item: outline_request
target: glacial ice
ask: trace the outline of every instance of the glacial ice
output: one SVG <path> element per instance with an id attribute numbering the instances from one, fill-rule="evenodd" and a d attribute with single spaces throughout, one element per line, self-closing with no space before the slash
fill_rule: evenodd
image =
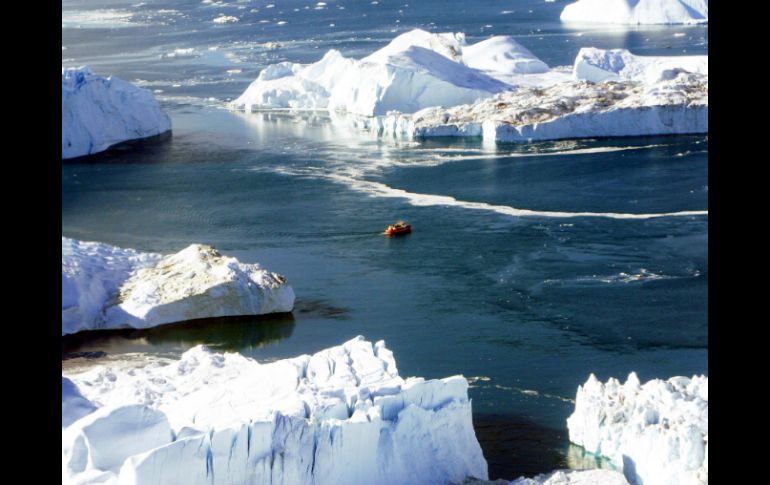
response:
<path id="1" fill-rule="evenodd" d="M 139 88 L 130 83 L 115 77 L 106 78 L 93 74 L 87 66 L 79 68 L 62 68 L 62 158 L 67 159 L 101 152 L 112 146 L 125 141 L 145 138 L 165 133 L 171 129 L 171 120 L 162 110 L 150 91 Z"/>
<path id="2" fill-rule="evenodd" d="M 514 92 L 506 92 L 472 104 L 445 108 L 437 107 L 424 109 L 412 114 L 392 113 L 383 117 L 355 120 L 358 128 L 396 137 L 417 138 L 452 136 L 481 137 L 487 141 L 506 142 L 574 138 L 699 133 L 708 133 L 708 79 L 706 75 L 678 72 L 675 77 L 648 84 L 631 81 L 597 83 L 582 81 L 574 81 L 543 88 L 522 88 Z"/>
<path id="3" fill-rule="evenodd" d="M 655 379 L 642 385 L 635 373 L 631 373 L 624 384 L 613 378 L 603 384 L 592 374 L 584 385 L 578 388 L 575 411 L 567 420 L 570 441 L 582 446 L 589 452 L 608 457 L 617 465 L 623 467 L 624 474 L 630 482 L 651 485 L 708 484 L 708 380 L 707 376 L 674 377 L 666 381 Z"/>
<path id="4" fill-rule="evenodd" d="M 672 79 L 682 72 L 688 72 L 708 75 L 708 56 L 637 56 L 624 49 L 607 50 L 594 48 L 582 48 L 576 57 L 573 70 L 576 79 L 597 82 L 626 80 L 644 82 L 650 84 L 663 80 Z"/>
<path id="5" fill-rule="evenodd" d="M 462 485 L 630 485 L 621 472 L 603 469 L 575 470 L 565 469 L 535 476 L 531 478 L 525 477 L 521 477 L 512 481 L 500 479 L 494 481 L 478 480 L 469 480 Z"/>
<path id="6" fill-rule="evenodd" d="M 235 353 L 215 354 L 201 345 L 186 352 L 177 360 L 155 358 L 142 367 L 102 366 L 66 376 L 97 409 L 62 430 L 63 483 L 197 484 L 289 483 L 294 484 L 378 484 L 461 483 L 467 478 L 487 479 L 487 465 L 473 430 L 467 381 L 461 375 L 438 380 L 400 377 L 393 354 L 382 341 L 373 344 L 359 336 L 341 345 L 310 355 L 263 364 Z"/>
<path id="7" fill-rule="evenodd" d="M 165 256 L 119 248 L 102 243 L 84 242 L 62 237 L 62 335 L 88 330 L 123 328 L 143 328 L 187 320 L 220 316 L 252 315 L 291 311 L 294 303 L 294 291 L 282 276 L 262 269 L 258 264 L 243 264 L 234 258 L 222 256 L 211 246 L 195 244 L 175 254 Z"/>
<path id="8" fill-rule="evenodd" d="M 708 0 L 579 0 L 565 6 L 561 14 L 561 21 L 568 22 L 603 23 L 626 24 L 697 24 L 708 23 Z"/>
<path id="9" fill-rule="evenodd" d="M 463 33 L 445 33 L 435 34 L 417 29 L 400 35 L 383 48 L 360 60 L 346 58 L 336 50 L 331 50 L 317 63 L 305 65 L 286 62 L 266 67 L 239 98 L 230 103 L 230 108 L 250 111 L 254 108 L 281 108 L 338 111 L 367 116 L 383 115 L 392 110 L 409 113 L 431 106 L 450 106 L 471 102 L 513 89 L 519 84 L 552 83 L 569 78 L 563 71 L 549 71 L 548 66 L 510 37 L 495 37 L 467 46 Z"/>

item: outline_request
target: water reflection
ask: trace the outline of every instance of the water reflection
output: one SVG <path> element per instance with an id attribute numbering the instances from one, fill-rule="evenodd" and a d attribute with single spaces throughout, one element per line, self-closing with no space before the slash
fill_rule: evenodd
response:
<path id="1" fill-rule="evenodd" d="M 62 360 L 77 357 L 92 357 L 100 352 L 111 354 L 120 354 L 134 352 L 155 352 L 159 353 L 182 352 L 201 343 L 216 351 L 248 351 L 276 343 L 291 336 L 295 326 L 295 320 L 291 313 L 262 316 L 222 317 L 195 320 L 147 329 L 131 329 L 90 331 L 62 337 Z"/>

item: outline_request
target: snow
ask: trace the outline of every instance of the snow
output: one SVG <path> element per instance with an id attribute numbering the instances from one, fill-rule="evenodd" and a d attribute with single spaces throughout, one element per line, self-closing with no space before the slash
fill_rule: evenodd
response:
<path id="1" fill-rule="evenodd" d="M 136 87 L 132 84 L 115 77 L 106 78 L 93 74 L 88 67 L 62 69 L 62 158 L 67 159 L 101 152 L 116 144 L 126 141 L 149 137 L 165 133 L 171 129 L 171 120 L 162 110 L 150 91 Z"/>
<path id="2" fill-rule="evenodd" d="M 708 75 L 708 56 L 635 56 L 625 49 L 606 50 L 594 48 L 582 48 L 576 57 L 573 70 L 575 78 L 594 82 L 630 80 L 652 83 L 662 80 L 671 79 L 683 71 Z"/>
<path id="3" fill-rule="evenodd" d="M 324 484 L 460 483 L 469 477 L 487 480 L 487 467 L 473 429 L 467 381 L 461 375 L 433 381 L 399 376 L 394 357 L 382 340 L 374 344 L 359 336 L 341 345 L 295 358 L 264 364 L 236 353 L 215 354 L 201 345 L 185 352 L 178 361 L 156 357 L 140 368 L 125 365 L 101 366 L 68 376 L 86 398 L 100 407 L 62 430 L 63 482 L 90 483 L 196 484 L 289 483 Z"/>
<path id="4" fill-rule="evenodd" d="M 708 76 L 680 72 L 672 79 L 665 79 L 652 84 L 629 81 L 598 83 L 579 81 L 561 83 L 544 88 L 522 88 L 514 92 L 506 92 L 476 103 L 448 108 L 430 108 L 411 114 L 392 113 L 387 116 L 357 121 L 359 128 L 391 136 L 410 138 L 453 136 L 482 137 L 485 141 L 508 142 L 594 137 L 660 135 L 665 134 L 708 133 Z"/>
<path id="5" fill-rule="evenodd" d="M 262 269 L 258 264 L 243 264 L 233 258 L 223 256 L 210 246 L 194 244 L 175 254 L 165 256 L 114 247 L 103 243 L 83 242 L 62 237 L 62 335 L 88 330 L 123 328 L 144 328 L 181 321 L 220 316 L 252 315 L 292 311 L 295 293 L 282 276 Z"/>
<path id="6" fill-rule="evenodd" d="M 578 0 L 578 1 L 565 6 L 561 14 L 561 21 L 568 22 L 603 23 L 626 24 L 700 24 L 708 22 L 708 0 Z"/>
<path id="7" fill-rule="evenodd" d="M 648 485 L 704 484 L 708 482 L 708 380 L 706 376 L 674 377 L 664 381 L 657 378 L 642 385 L 635 373 L 631 373 L 624 384 L 612 378 L 603 384 L 592 374 L 584 385 L 578 388 L 575 411 L 567 420 L 570 441 L 582 446 L 589 452 L 610 458 L 615 465 L 622 466 L 625 476 L 633 483 Z"/>
<path id="8" fill-rule="evenodd" d="M 599 469 L 591 469 L 589 470 L 557 470 L 550 473 L 538 475 L 531 478 L 521 477 L 512 481 L 500 479 L 494 481 L 478 480 L 470 480 L 464 483 L 464 485 L 630 485 L 621 472 Z"/>
<path id="9" fill-rule="evenodd" d="M 280 108 L 337 111 L 366 116 L 378 116 L 394 110 L 409 113 L 431 106 L 451 106 L 472 102 L 514 89 L 519 85 L 550 84 L 569 78 L 563 71 L 550 72 L 547 65 L 510 37 L 499 36 L 467 46 L 464 33 L 431 33 L 417 29 L 398 36 L 383 48 L 359 60 L 346 58 L 339 51 L 331 50 L 317 63 L 306 65 L 285 62 L 267 67 L 239 98 L 229 104 L 231 108 L 243 110 Z"/>
<path id="10" fill-rule="evenodd" d="M 94 411 L 97 407 L 82 395 L 72 381 L 62 376 L 62 428 L 64 429 L 82 417 Z"/>

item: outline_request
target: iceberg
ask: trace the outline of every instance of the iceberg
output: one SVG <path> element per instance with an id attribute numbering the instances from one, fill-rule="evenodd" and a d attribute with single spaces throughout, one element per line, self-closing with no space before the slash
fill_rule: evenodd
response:
<path id="1" fill-rule="evenodd" d="M 592 373 L 585 385 L 578 387 L 575 411 L 567 420 L 570 441 L 583 447 L 589 452 L 607 457 L 615 464 L 623 467 L 623 472 L 630 482 L 648 485 L 708 484 L 708 380 L 707 376 L 675 377 L 666 380 L 654 379 L 642 385 L 635 373 L 631 373 L 624 384 L 613 378 L 602 384 Z"/>
<path id="2" fill-rule="evenodd" d="M 475 103 L 448 108 L 433 107 L 411 114 L 391 113 L 386 116 L 353 122 L 361 129 L 385 135 L 408 138 L 451 137 L 481 137 L 484 141 L 503 142 L 518 142 L 593 137 L 607 137 L 699 133 L 708 133 L 708 76 L 680 71 L 675 77 L 649 84 L 632 81 L 598 83 L 583 81 L 573 81 L 542 88 L 521 88 L 514 92 L 506 92 Z"/>
<path id="3" fill-rule="evenodd" d="M 211 246 L 194 244 L 175 254 L 165 256 L 116 247 L 101 243 L 79 241 L 62 237 L 62 335 L 88 330 L 127 328 L 147 328 L 163 324 L 210 317 L 249 315 L 292 311 L 294 302 L 294 291 L 283 276 L 264 270 L 257 264 L 243 264 L 233 258 L 223 256 Z"/>
<path id="4" fill-rule="evenodd" d="M 106 78 L 93 74 L 87 66 L 79 68 L 62 68 L 62 159 L 69 159 L 101 152 L 118 143 L 155 136 L 168 132 L 171 128 L 170 118 L 162 110 L 150 91 L 139 88 L 130 83 L 115 77 Z"/>
<path id="5" fill-rule="evenodd" d="M 607 23 L 620 24 L 699 24 L 708 23 L 708 0 L 579 0 L 564 7 L 560 17 L 562 22 Z"/>
<path id="6" fill-rule="evenodd" d="M 462 485 L 629 485 L 623 474 L 617 471 L 601 469 L 590 469 L 588 470 L 558 470 L 548 473 L 535 476 L 531 478 L 523 477 L 510 481 L 503 479 L 499 479 L 494 481 L 480 480 L 469 480 Z"/>
<path id="7" fill-rule="evenodd" d="M 331 50 L 318 62 L 307 65 L 285 62 L 266 67 L 240 97 L 230 103 L 231 109 L 296 109 L 336 111 L 365 116 L 379 116 L 395 110 L 404 113 L 411 113 L 430 106 L 451 106 L 468 103 L 514 89 L 520 83 L 552 83 L 567 78 L 561 71 L 550 72 L 547 65 L 510 37 L 498 36 L 467 46 L 464 33 L 445 33 L 435 34 L 417 29 L 398 36 L 385 47 L 359 60 L 345 58 L 339 51 Z"/>
<path id="8" fill-rule="evenodd" d="M 608 50 L 593 48 L 582 48 L 576 57 L 573 70 L 575 79 L 597 82 L 629 80 L 650 83 L 675 78 L 680 72 L 688 72 L 708 75 L 708 56 L 635 56 L 625 49 Z"/>
<path id="9" fill-rule="evenodd" d="M 263 364 L 235 353 L 216 354 L 201 346 L 190 349 L 177 360 L 157 358 L 142 366 L 99 366 L 67 377 L 96 408 L 62 430 L 62 470 L 64 483 L 179 484 L 233 484 L 256 483 L 328 484 L 378 484 L 461 483 L 469 478 L 488 480 L 487 465 L 473 429 L 467 379 L 459 376 L 436 380 L 400 377 L 393 353 L 380 341 L 373 344 L 360 337 L 310 355 Z"/>

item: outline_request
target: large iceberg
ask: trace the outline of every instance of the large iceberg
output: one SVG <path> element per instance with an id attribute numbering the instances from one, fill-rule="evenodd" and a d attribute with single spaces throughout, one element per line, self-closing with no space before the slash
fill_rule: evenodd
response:
<path id="1" fill-rule="evenodd" d="M 696 56 L 635 56 L 625 49 L 608 50 L 593 48 L 582 48 L 576 57 L 574 64 L 573 72 L 576 79 L 596 82 L 629 80 L 650 83 L 672 78 L 682 72 L 690 72 L 708 75 L 708 56 L 704 55 Z"/>
<path id="2" fill-rule="evenodd" d="M 391 351 L 380 341 L 374 344 L 358 337 L 338 346 L 310 355 L 263 364 L 239 354 L 217 354 L 199 346 L 184 353 L 179 360 L 156 359 L 141 367 L 101 366 L 68 377 L 95 409 L 62 430 L 62 470 L 64 483 L 162 484 L 167 485 L 271 483 L 298 484 L 381 484 L 462 483 L 466 478 L 488 479 L 487 465 L 474 433 L 467 381 L 461 375 L 438 380 L 400 377 Z"/>
<path id="3" fill-rule="evenodd" d="M 708 0 L 578 0 L 578 1 L 565 6 L 561 14 L 561 21 L 566 22 L 604 23 L 625 24 L 695 24 L 708 23 Z"/>
<path id="4" fill-rule="evenodd" d="M 171 129 L 171 119 L 162 110 L 150 91 L 139 88 L 130 83 L 115 77 L 106 78 L 93 74 L 87 66 L 79 68 L 62 68 L 62 159 L 68 159 L 98 153 L 122 142 L 163 134 Z"/>
<path id="5" fill-rule="evenodd" d="M 240 97 L 230 103 L 231 108 L 250 111 L 254 108 L 282 108 L 339 111 L 366 116 L 384 115 L 391 110 L 409 113 L 431 106 L 452 106 L 471 102 L 513 89 L 520 83 L 531 84 L 535 78 L 538 84 L 557 82 L 566 78 L 565 73 L 558 71 L 550 72 L 547 65 L 510 37 L 498 36 L 468 46 L 463 33 L 445 33 L 435 34 L 417 29 L 398 36 L 385 47 L 360 60 L 345 58 L 339 51 L 331 50 L 318 62 L 308 65 L 285 62 L 266 67 Z"/>
<path id="6" fill-rule="evenodd" d="M 708 133 L 708 76 L 684 72 L 677 72 L 673 79 L 663 79 L 651 84 L 630 81 L 596 83 L 584 81 L 574 81 L 543 88 L 521 88 L 514 92 L 506 92 L 472 104 L 446 108 L 428 108 L 412 114 L 392 113 L 383 117 L 353 121 L 362 129 L 398 137 L 417 138 L 456 136 L 481 137 L 486 141 L 509 142 L 574 138 L 700 133 Z"/>
<path id="7" fill-rule="evenodd" d="M 208 317 L 250 315 L 292 311 L 295 297 L 292 288 L 281 275 L 264 270 L 257 264 L 243 264 L 233 258 L 223 256 L 210 246 L 194 244 L 179 252 L 168 256 L 120 248 L 101 243 L 79 241 L 62 237 L 62 335 L 88 330 L 123 328 L 146 328 L 163 324 Z"/>
<path id="8" fill-rule="evenodd" d="M 708 380 L 707 376 L 674 377 L 666 381 L 655 379 L 642 385 L 635 373 L 631 373 L 624 384 L 612 378 L 603 384 L 592 374 L 584 385 L 578 388 L 575 411 L 567 420 L 570 441 L 583 446 L 588 452 L 609 457 L 617 466 L 622 466 L 625 476 L 633 483 L 650 485 L 707 484 L 708 480 Z"/>

